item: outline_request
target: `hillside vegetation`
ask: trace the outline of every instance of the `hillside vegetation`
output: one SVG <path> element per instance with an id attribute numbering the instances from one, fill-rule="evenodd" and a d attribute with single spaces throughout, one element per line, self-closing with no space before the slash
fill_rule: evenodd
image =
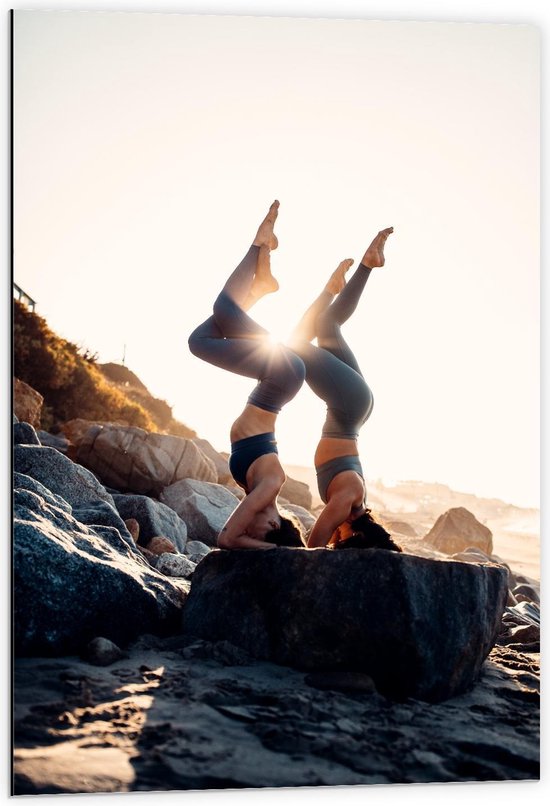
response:
<path id="1" fill-rule="evenodd" d="M 44 397 L 42 416 L 42 428 L 54 432 L 66 421 L 77 418 L 111 422 L 188 437 L 196 437 L 196 432 L 173 418 L 171 407 L 164 401 L 152 396 L 137 376 L 125 367 L 115 364 L 98 364 L 94 356 L 55 334 L 41 317 L 14 299 L 13 316 L 13 372 L 16 377 L 33 387 Z"/>

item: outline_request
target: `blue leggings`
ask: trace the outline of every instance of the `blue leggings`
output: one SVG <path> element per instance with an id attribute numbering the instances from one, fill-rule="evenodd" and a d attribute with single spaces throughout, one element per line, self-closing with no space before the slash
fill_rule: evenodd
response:
<path id="1" fill-rule="evenodd" d="M 257 264 L 259 247 L 253 245 L 228 280 L 214 303 L 212 316 L 196 328 L 189 338 L 189 349 L 196 356 L 213 365 L 245 377 L 255 378 L 258 382 L 247 402 L 270 412 L 276 413 L 297 394 L 304 380 L 305 374 L 304 362 L 292 350 L 281 345 L 271 343 L 268 339 L 268 332 L 247 315 L 242 307 L 250 290 Z"/>
<path id="2" fill-rule="evenodd" d="M 341 326 L 354 312 L 372 269 L 360 264 L 344 288 L 331 304 L 332 295 L 324 290 L 306 312 L 293 334 L 291 347 L 304 362 L 306 370 L 306 381 L 310 387 L 327 405 L 327 416 L 322 432 L 322 436 L 357 440 L 359 430 L 369 417 L 373 407 L 373 395 L 362 374 L 356 359 L 341 333 Z M 317 336 L 318 347 L 308 343 Z"/>

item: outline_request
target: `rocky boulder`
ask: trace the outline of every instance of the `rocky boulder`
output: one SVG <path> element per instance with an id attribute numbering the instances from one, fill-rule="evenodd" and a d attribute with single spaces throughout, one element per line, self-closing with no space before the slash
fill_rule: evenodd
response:
<path id="1" fill-rule="evenodd" d="M 170 435 L 151 433 L 137 427 L 108 424 L 95 424 L 86 431 L 76 449 L 76 460 L 95 472 L 105 484 L 118 490 L 156 496 L 166 487 L 183 478 L 192 478 L 212 482 L 216 480 L 218 475 L 213 462 L 207 458 L 192 440 Z"/>
<path id="2" fill-rule="evenodd" d="M 209 554 L 213 549 L 200 541 L 192 540 L 186 544 L 185 554 L 190 560 L 196 564 Z"/>
<path id="3" fill-rule="evenodd" d="M 39 438 L 33 426 L 26 422 L 18 422 L 13 425 L 13 444 L 40 445 L 41 443 Z"/>
<path id="4" fill-rule="evenodd" d="M 132 553 L 118 531 L 112 526 L 89 527 L 76 520 L 51 494 L 43 497 L 31 489 L 32 481 L 14 492 L 13 578 L 14 606 L 13 624 L 15 649 L 17 654 L 67 654 L 81 651 L 88 642 L 99 635 L 117 643 L 126 643 L 144 632 L 165 633 L 173 630 L 178 622 L 186 593 L 184 588 L 150 568 L 139 554 Z"/>
<path id="5" fill-rule="evenodd" d="M 492 533 L 486 526 L 479 522 L 473 514 L 463 507 L 450 509 L 439 517 L 430 531 L 425 535 L 424 540 L 438 551 L 452 555 L 463 551 L 470 547 L 480 549 L 485 555 L 491 555 L 493 551 Z"/>
<path id="6" fill-rule="evenodd" d="M 431 560 L 387 551 L 352 549 L 345 552 L 282 548 L 265 551 L 214 551 L 202 560 L 194 572 L 191 591 L 183 611 L 183 630 L 186 635 L 211 641 L 228 640 L 252 656 L 309 671 L 355 670 L 370 675 L 381 693 L 399 699 L 410 697 L 435 702 L 449 698 L 467 690 L 478 678 L 483 662 L 497 638 L 507 595 L 506 570 L 499 567 Z"/>
<path id="7" fill-rule="evenodd" d="M 418 536 L 413 526 L 406 522 L 398 520 L 384 520 L 383 525 L 392 534 L 396 533 L 402 536 L 414 538 Z"/>
<path id="8" fill-rule="evenodd" d="M 540 604 L 540 591 L 536 586 L 522 583 L 513 588 L 512 592 L 518 603 L 523 601 Z"/>
<path id="9" fill-rule="evenodd" d="M 40 429 L 37 433 L 40 443 L 44 446 L 55 448 L 63 454 L 67 454 L 70 444 L 67 438 L 62 434 L 51 434 Z"/>
<path id="10" fill-rule="evenodd" d="M 84 504 L 74 505 L 72 508 L 72 514 L 75 519 L 81 523 L 91 527 L 93 529 L 102 526 L 110 527 L 116 530 L 135 555 L 138 551 L 134 540 L 128 528 L 114 507 L 106 501 L 98 501 Z"/>
<path id="11" fill-rule="evenodd" d="M 163 535 L 173 542 L 179 552 L 184 552 L 187 540 L 187 527 L 185 523 L 172 508 L 156 500 L 143 495 L 121 494 L 113 494 L 114 503 L 119 513 L 124 520 L 132 518 L 139 523 L 139 544 L 145 546 L 154 536 Z"/>
<path id="12" fill-rule="evenodd" d="M 218 484 L 190 479 L 186 479 L 178 482 L 164 489 L 160 496 L 161 502 L 172 508 L 186 523 L 189 539 L 201 541 L 209 546 L 215 546 L 218 535 L 225 522 L 239 504 L 238 499 L 224 487 Z"/>
<path id="13" fill-rule="evenodd" d="M 287 476 L 287 478 L 280 491 L 280 496 L 293 504 L 300 506 L 307 510 L 311 510 L 312 504 L 312 496 L 308 485 L 302 482 Z"/>
<path id="14" fill-rule="evenodd" d="M 62 427 L 62 432 L 65 437 L 73 448 L 77 448 L 80 443 L 89 429 L 94 426 L 100 424 L 93 421 L 80 418 L 76 418 L 64 423 Z"/>
<path id="15" fill-rule="evenodd" d="M 216 482 L 223 485 L 232 482 L 233 480 L 229 467 L 228 459 L 220 453 L 214 449 L 212 445 L 206 439 L 198 438 L 194 438 L 192 441 L 199 447 L 203 454 L 211 460 L 216 468 L 217 476 Z"/>
<path id="16" fill-rule="evenodd" d="M 298 518 L 303 528 L 306 535 L 311 531 L 316 519 L 309 511 L 302 507 L 279 498 L 279 510 L 286 510 Z"/>
<path id="17" fill-rule="evenodd" d="M 40 482 L 48 489 L 65 500 L 72 506 L 79 506 L 89 502 L 105 501 L 114 507 L 114 500 L 105 488 L 89 470 L 74 463 L 54 448 L 32 445 L 15 445 L 13 453 L 14 471 L 30 476 Z"/>
<path id="18" fill-rule="evenodd" d="M 158 558 L 156 569 L 160 572 L 168 576 L 174 577 L 189 578 L 193 573 L 196 566 L 189 558 L 181 554 L 163 553 Z"/>
<path id="19" fill-rule="evenodd" d="M 117 645 L 105 638 L 97 637 L 90 642 L 86 647 L 83 653 L 83 658 L 93 665 L 102 666 L 106 666 L 119 661 L 128 657 L 127 653 L 123 652 Z"/>
<path id="20" fill-rule="evenodd" d="M 19 421 L 28 423 L 35 428 L 40 428 L 41 414 L 43 402 L 43 396 L 27 384 L 17 378 L 14 378 L 13 395 L 13 410 Z"/>

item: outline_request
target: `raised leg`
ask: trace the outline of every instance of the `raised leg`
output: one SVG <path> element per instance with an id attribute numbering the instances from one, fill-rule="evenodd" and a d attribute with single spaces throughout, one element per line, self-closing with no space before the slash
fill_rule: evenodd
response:
<path id="1" fill-rule="evenodd" d="M 361 375 L 360 369 L 353 353 L 343 337 L 340 326 L 347 321 L 356 309 L 372 269 L 384 265 L 384 246 L 387 239 L 394 229 L 390 227 L 379 232 L 375 237 L 367 249 L 360 264 L 353 275 L 340 292 L 334 301 L 316 320 L 318 345 L 329 351 Z"/>
<path id="2" fill-rule="evenodd" d="M 251 319 L 246 313 L 261 297 L 278 289 L 278 283 L 271 273 L 270 262 L 270 252 L 279 245 L 273 230 L 278 215 L 279 201 L 274 201 L 259 227 L 253 243 L 242 261 L 232 273 L 225 284 L 213 307 L 215 319 L 223 335 L 227 338 L 255 338 L 268 336 L 267 331 Z"/>
<path id="3" fill-rule="evenodd" d="M 317 335 L 317 323 L 318 317 L 331 305 L 335 296 L 345 287 L 345 273 L 353 263 L 353 259 L 347 259 L 341 262 L 330 278 L 322 292 L 306 311 L 292 333 L 290 344 L 296 341 L 304 341 L 311 342 Z"/>
<path id="4" fill-rule="evenodd" d="M 267 294 L 272 293 L 278 290 L 279 286 L 278 282 L 271 272 L 271 261 L 270 257 L 271 249 L 267 246 L 263 244 L 259 249 L 255 275 L 249 292 L 242 306 L 245 311 L 250 309 L 257 301 Z"/>
<path id="5" fill-rule="evenodd" d="M 278 284 L 275 278 L 271 275 L 269 253 L 279 245 L 273 230 L 278 214 L 279 202 L 274 200 L 266 216 L 260 225 L 252 245 L 243 259 L 227 280 L 221 292 L 229 297 L 238 305 L 251 307 L 250 293 L 255 285 L 254 302 L 265 294 L 278 290 Z"/>
<path id="6" fill-rule="evenodd" d="M 331 307 L 331 313 L 335 321 L 340 325 L 349 319 L 355 310 L 370 274 L 370 270 L 376 267 L 381 267 L 385 264 L 384 247 L 387 239 L 393 231 L 393 226 L 379 232 L 375 237 L 367 249 L 356 272 L 338 295 Z"/>

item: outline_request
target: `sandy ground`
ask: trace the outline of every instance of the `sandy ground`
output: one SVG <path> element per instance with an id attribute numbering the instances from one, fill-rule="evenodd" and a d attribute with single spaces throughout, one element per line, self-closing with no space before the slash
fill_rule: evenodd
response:
<path id="1" fill-rule="evenodd" d="M 15 794 L 141 791 L 356 784 L 537 779 L 539 774 L 539 732 L 538 655 L 521 653 L 497 646 L 484 666 L 481 681 L 470 692 L 435 706 L 409 699 L 406 703 L 393 703 L 374 692 L 370 679 L 363 674 L 311 675 L 267 663 L 251 661 L 227 644 L 210 645 L 200 641 L 187 647 L 182 638 L 160 640 L 144 636 L 130 651 L 126 660 L 102 669 L 72 657 L 53 659 L 19 659 L 16 664 L 17 703 L 15 711 Z"/>

